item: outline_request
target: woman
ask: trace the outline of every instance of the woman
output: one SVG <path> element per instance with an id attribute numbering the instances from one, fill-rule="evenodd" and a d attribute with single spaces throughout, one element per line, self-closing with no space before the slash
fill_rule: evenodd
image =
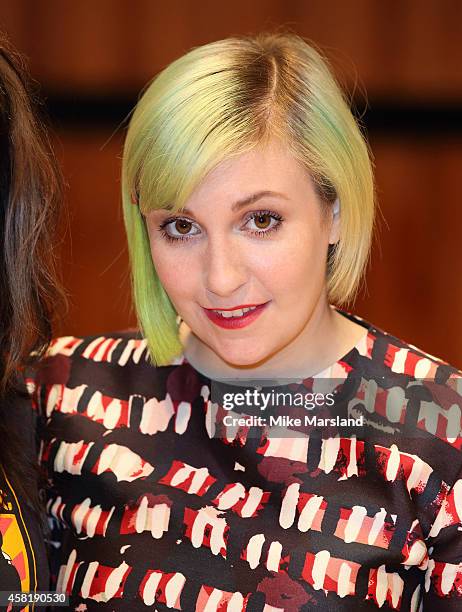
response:
<path id="1" fill-rule="evenodd" d="M 266 611 L 379 609 L 446 610 L 461 607 L 462 589 L 460 410 L 462 406 L 461 372 L 336 307 L 352 300 L 368 256 L 373 222 L 373 180 L 367 146 L 322 56 L 297 36 L 280 34 L 225 40 L 194 49 L 159 73 L 140 100 L 129 125 L 123 160 L 123 197 L 136 307 L 143 334 L 120 333 L 88 338 L 63 337 L 54 342 L 38 383 L 37 399 L 48 422 L 42 457 L 53 485 L 48 505 L 50 515 L 63 530 L 57 590 L 68 592 L 75 610 L 233 610 Z M 289 392 L 289 400 L 267 419 L 277 389 Z M 291 402 L 297 393 L 306 404 Z"/>
<path id="2" fill-rule="evenodd" d="M 33 102 L 35 96 L 22 59 L 1 35 L 0 40 L 0 283 L 0 545 L 0 592 L 31 592 L 48 589 L 49 574 L 41 527 L 43 512 L 38 496 L 34 424 L 23 377 L 24 366 L 35 361 L 48 345 L 51 333 L 51 316 L 60 296 L 55 271 L 51 237 L 53 233 L 60 192 L 60 178 L 45 131 L 37 117 Z M 28 358 L 33 351 L 36 358 Z M 5 609 L 5 600 L 0 605 Z"/>

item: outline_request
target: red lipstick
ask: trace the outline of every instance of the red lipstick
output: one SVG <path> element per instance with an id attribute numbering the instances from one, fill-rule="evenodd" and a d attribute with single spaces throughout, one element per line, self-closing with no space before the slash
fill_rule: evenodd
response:
<path id="1" fill-rule="evenodd" d="M 249 304 L 237 306 L 230 308 L 218 309 L 224 311 L 230 311 L 245 308 L 256 307 L 240 316 L 226 318 L 211 309 L 203 308 L 204 312 L 211 321 L 220 327 L 227 329 L 239 329 L 247 326 L 257 319 L 269 303 L 268 301 L 267 303 L 256 305 L 258 304 Z"/>

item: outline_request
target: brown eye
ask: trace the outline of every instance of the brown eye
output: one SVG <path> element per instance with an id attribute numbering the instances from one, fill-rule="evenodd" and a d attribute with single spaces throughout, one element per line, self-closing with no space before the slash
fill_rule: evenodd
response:
<path id="1" fill-rule="evenodd" d="M 246 227 L 250 235 L 257 236 L 263 238 L 268 236 L 281 227 L 283 220 L 282 216 L 275 212 L 267 210 L 260 210 L 252 213 L 248 219 L 244 227 Z"/>
<path id="2" fill-rule="evenodd" d="M 192 226 L 191 222 L 188 221 L 183 219 L 182 219 L 175 221 L 175 229 L 181 234 L 187 234 L 190 230 Z"/>
<path id="3" fill-rule="evenodd" d="M 189 241 L 194 237 L 201 234 L 200 228 L 198 228 L 195 222 L 191 221 L 186 218 L 174 218 L 165 220 L 159 227 L 159 230 L 163 238 L 171 242 Z"/>
<path id="4" fill-rule="evenodd" d="M 260 229 L 267 229 L 271 221 L 271 216 L 265 213 L 266 214 L 259 214 L 254 217 L 254 221 L 256 226 Z"/>

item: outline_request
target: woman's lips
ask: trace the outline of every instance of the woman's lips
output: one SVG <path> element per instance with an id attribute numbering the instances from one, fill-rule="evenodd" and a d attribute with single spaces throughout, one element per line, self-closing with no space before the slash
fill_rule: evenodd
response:
<path id="1" fill-rule="evenodd" d="M 227 329 L 239 329 L 248 326 L 257 319 L 269 303 L 267 302 L 262 304 L 238 317 L 232 317 L 226 318 L 220 315 L 215 311 L 203 308 L 203 310 L 209 319 L 218 326 Z"/>

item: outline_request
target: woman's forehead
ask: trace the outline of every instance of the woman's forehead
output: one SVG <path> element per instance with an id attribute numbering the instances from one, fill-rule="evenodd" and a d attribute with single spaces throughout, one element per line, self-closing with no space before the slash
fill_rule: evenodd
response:
<path id="1" fill-rule="evenodd" d="M 192 192 L 187 201 L 192 202 L 197 198 L 201 199 L 206 194 L 211 193 L 222 194 L 231 204 L 234 210 L 246 205 L 263 197 L 276 197 L 289 198 L 289 192 L 295 190 L 300 184 L 304 187 L 311 182 L 311 177 L 306 169 L 290 152 L 286 147 L 259 147 L 231 158 L 223 160 L 205 175 Z"/>

